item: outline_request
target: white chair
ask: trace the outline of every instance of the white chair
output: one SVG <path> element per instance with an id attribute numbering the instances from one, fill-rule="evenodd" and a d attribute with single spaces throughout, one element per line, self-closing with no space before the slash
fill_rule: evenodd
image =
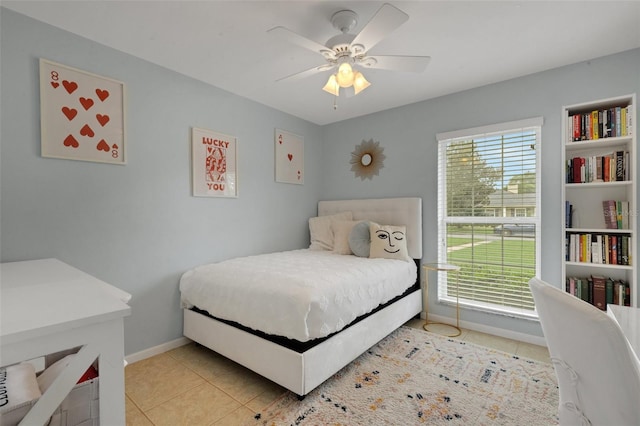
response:
<path id="1" fill-rule="evenodd" d="M 618 324 L 603 311 L 541 280 L 533 278 L 529 283 L 558 381 L 559 389 L 559 420 L 561 425 L 596 425 L 625 426 L 640 425 L 640 364 Z"/>

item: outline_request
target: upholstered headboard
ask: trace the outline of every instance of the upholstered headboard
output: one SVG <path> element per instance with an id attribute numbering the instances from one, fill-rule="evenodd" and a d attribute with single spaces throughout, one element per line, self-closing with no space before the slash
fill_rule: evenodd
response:
<path id="1" fill-rule="evenodd" d="M 422 223 L 421 198 L 413 197 L 403 198 L 364 199 L 320 201 L 318 205 L 318 216 L 328 215 L 346 211 L 352 211 L 354 220 L 369 220 L 384 225 L 406 225 L 408 254 L 415 259 L 422 259 Z"/>

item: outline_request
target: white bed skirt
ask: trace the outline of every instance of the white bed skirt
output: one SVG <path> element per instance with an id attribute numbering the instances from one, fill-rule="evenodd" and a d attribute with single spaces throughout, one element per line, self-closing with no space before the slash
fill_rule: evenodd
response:
<path id="1" fill-rule="evenodd" d="M 301 396 L 307 394 L 365 351 L 422 311 L 422 299 L 420 289 L 412 293 L 375 313 L 302 353 L 284 347 L 252 334 L 188 309 L 184 309 L 184 335 L 189 338 L 246 367 Z"/>

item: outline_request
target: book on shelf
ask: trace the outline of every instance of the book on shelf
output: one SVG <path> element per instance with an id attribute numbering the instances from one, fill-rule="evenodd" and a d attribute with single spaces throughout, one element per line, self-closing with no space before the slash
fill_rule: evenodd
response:
<path id="1" fill-rule="evenodd" d="M 630 255 L 631 241 L 631 236 L 626 234 L 589 233 L 566 232 L 565 241 L 565 260 L 571 262 L 616 265 L 628 266 L 632 264 L 632 260 Z"/>
<path id="2" fill-rule="evenodd" d="M 568 228 L 572 228 L 573 226 L 573 206 L 569 201 L 565 201 L 565 227 Z"/>
<path id="3" fill-rule="evenodd" d="M 629 153 L 625 151 L 616 151 L 608 154 L 584 157 L 579 156 L 573 157 L 567 160 L 566 171 L 566 183 L 583 183 L 624 181 L 629 179 Z"/>
<path id="4" fill-rule="evenodd" d="M 632 134 L 633 128 L 633 118 L 632 105 L 627 106 L 620 106 L 608 108 L 596 109 L 589 111 L 574 113 L 570 113 L 568 117 L 568 140 L 573 142 L 580 141 L 595 140 L 607 138 L 628 136 Z"/>
<path id="5" fill-rule="evenodd" d="M 629 202 L 621 200 L 603 200 L 602 203 L 603 212 L 605 227 L 608 229 L 629 229 Z"/>
<path id="6" fill-rule="evenodd" d="M 616 151 L 615 164 L 615 181 L 623 181 L 625 177 L 625 163 L 624 165 L 625 157 L 625 152 L 623 151 Z"/>
<path id="7" fill-rule="evenodd" d="M 622 228 L 620 229 L 629 229 L 629 216 L 631 212 L 630 213 L 629 202 L 627 201 L 621 201 L 621 206 L 622 216 L 621 220 Z"/>
<path id="8" fill-rule="evenodd" d="M 592 275 L 591 277 L 593 288 L 592 292 L 593 296 L 592 301 L 593 305 L 602 310 L 606 310 L 606 277 L 601 275 Z"/>
<path id="9" fill-rule="evenodd" d="M 627 281 L 599 275 L 592 275 L 588 277 L 582 277 L 572 276 L 566 278 L 565 291 L 586 302 L 589 303 L 602 310 L 606 310 L 607 305 L 612 304 L 624 306 L 630 306 L 630 286 Z"/>

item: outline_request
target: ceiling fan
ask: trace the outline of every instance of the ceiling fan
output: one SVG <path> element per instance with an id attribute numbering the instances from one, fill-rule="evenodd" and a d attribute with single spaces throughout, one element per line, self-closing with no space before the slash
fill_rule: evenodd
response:
<path id="1" fill-rule="evenodd" d="M 341 88 L 353 87 L 355 95 L 367 88 L 370 84 L 354 66 L 365 68 L 412 72 L 423 72 L 430 60 L 430 56 L 412 56 L 368 55 L 369 50 L 393 31 L 409 19 L 409 15 L 389 4 L 383 4 L 371 19 L 356 36 L 349 33 L 357 24 L 358 16 L 353 10 L 341 10 L 333 14 L 331 21 L 334 28 L 338 29 L 342 33 L 331 38 L 323 45 L 307 38 L 281 26 L 270 29 L 268 33 L 275 35 L 289 42 L 318 53 L 324 57 L 326 63 L 282 78 L 277 81 L 304 78 L 322 72 L 336 69 L 336 73 L 332 73 L 323 89 L 338 97 Z"/>

